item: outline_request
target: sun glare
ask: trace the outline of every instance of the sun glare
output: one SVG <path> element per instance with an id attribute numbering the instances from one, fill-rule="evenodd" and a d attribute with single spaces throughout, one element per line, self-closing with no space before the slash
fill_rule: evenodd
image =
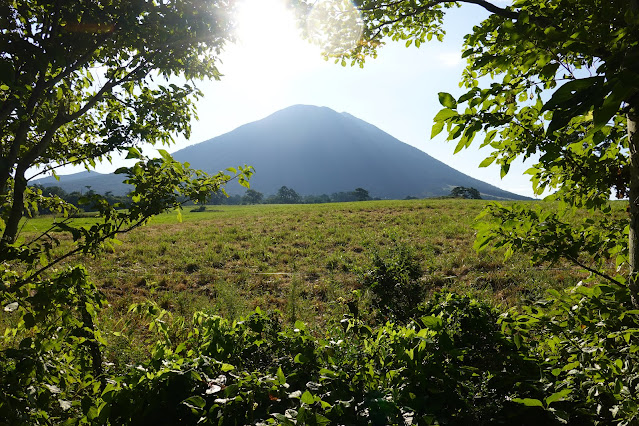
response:
<path id="1" fill-rule="evenodd" d="M 321 63 L 321 55 L 319 49 L 301 38 L 300 32 L 292 12 L 286 8 L 282 0 L 243 0 L 238 8 L 237 43 L 228 49 L 223 62 L 222 71 L 230 78 L 242 78 L 245 82 L 246 90 L 255 90 L 258 85 L 260 91 L 272 91 L 288 79 Z M 265 88 L 264 83 L 268 83 Z"/>
<path id="2" fill-rule="evenodd" d="M 251 95 L 252 98 L 276 95 L 288 81 L 325 64 L 322 53 L 334 54 L 353 47 L 357 42 L 361 33 L 361 20 L 357 11 L 349 0 L 319 0 L 309 16 L 307 27 L 312 42 L 302 38 L 300 27 L 292 11 L 286 7 L 283 0 L 241 0 L 237 10 L 237 42 L 229 48 L 224 55 L 221 70 L 227 79 L 242 79 L 240 95 Z"/>

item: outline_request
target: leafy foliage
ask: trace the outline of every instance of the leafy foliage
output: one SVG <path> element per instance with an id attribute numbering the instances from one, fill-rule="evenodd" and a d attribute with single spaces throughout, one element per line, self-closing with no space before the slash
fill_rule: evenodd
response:
<path id="1" fill-rule="evenodd" d="M 373 302 L 376 307 L 380 309 L 381 314 L 394 320 L 404 323 L 413 317 L 418 306 L 424 298 L 424 289 L 418 281 L 422 274 L 421 266 L 413 251 L 406 244 L 399 241 L 392 241 L 390 247 L 382 252 L 373 252 L 371 267 L 362 273 L 361 280 L 364 286 L 370 289 L 374 296 Z"/>
<path id="2" fill-rule="evenodd" d="M 472 187 L 468 188 L 464 187 L 454 187 L 451 191 L 450 195 L 455 198 L 479 199 L 482 198 L 478 190 Z"/>
<path id="3" fill-rule="evenodd" d="M 523 307 L 520 312 L 508 312 L 500 320 L 503 329 L 513 332 L 513 338 L 518 345 L 528 343 L 542 371 L 542 380 L 547 396 L 543 399 L 517 399 L 516 401 L 525 405 L 542 407 L 559 419 L 574 424 L 595 424 L 628 425 L 637 421 L 637 351 L 638 311 L 633 310 L 629 291 L 626 286 L 613 285 L 599 285 L 589 288 L 581 284 L 564 292 L 550 291 L 551 297 L 535 306 Z"/>
<path id="4" fill-rule="evenodd" d="M 549 197 L 573 207 L 601 211 L 606 214 L 593 216 L 589 223 L 574 228 L 567 214 L 553 216 L 551 225 L 534 219 L 539 215 L 532 211 L 524 212 L 519 208 L 508 213 L 501 207 L 488 210 L 499 214 L 491 227 L 482 229 L 480 246 L 490 241 L 516 249 L 520 235 L 510 235 L 512 221 L 505 227 L 496 226 L 498 220 L 518 215 L 533 236 L 545 234 L 547 240 L 561 241 L 569 233 L 580 238 L 590 257 L 581 259 L 578 264 L 597 271 L 601 253 L 615 256 L 618 263 L 628 263 L 632 279 L 626 280 L 633 291 L 635 302 L 639 306 L 638 288 L 633 275 L 639 265 L 639 166 L 636 131 L 638 122 L 637 47 L 637 31 L 639 8 L 636 1 L 521 0 L 503 8 L 492 2 L 423 2 L 401 1 L 389 3 L 372 0 L 359 3 L 365 21 L 367 42 L 350 56 L 354 62 L 362 61 L 361 55 L 373 54 L 381 37 L 388 36 L 418 45 L 433 36 L 440 36 L 442 18 L 447 7 L 473 3 L 489 11 L 491 15 L 465 37 L 463 56 L 468 62 L 460 85 L 466 92 L 457 97 L 445 92 L 438 94 L 443 109 L 434 117 L 432 138 L 446 129 L 448 141 L 456 141 L 455 153 L 468 147 L 478 138 L 483 138 L 479 146 L 492 148 L 492 154 L 481 163 L 482 167 L 497 163 L 504 177 L 515 159 L 540 158 L 528 171 L 536 194 L 556 191 Z M 612 191 L 619 198 L 630 197 L 629 243 L 622 232 L 613 237 L 611 231 L 623 230 L 622 222 L 609 217 L 608 201 Z M 564 253 L 566 258 L 576 259 L 573 251 Z M 603 241 L 607 242 L 601 251 L 597 244 Z M 617 246 L 610 249 L 608 241 Z"/>
<path id="5" fill-rule="evenodd" d="M 190 121 L 195 115 L 193 101 L 201 95 L 192 80 L 219 77 L 214 60 L 231 34 L 230 3 L 118 1 L 54 2 L 27 0 L 1 3 L 0 103 L 0 269 L 0 304 L 9 317 L 0 354 L 1 381 L 0 414 L 12 424 L 54 424 L 70 419 L 71 423 L 95 423 L 107 402 L 97 399 L 110 377 L 101 358 L 105 341 L 96 323 L 96 312 L 105 301 L 81 267 L 56 270 L 61 261 L 79 253 L 97 255 L 104 247 L 117 242 L 115 236 L 146 224 L 151 216 L 173 208 L 179 212 L 183 201 L 203 202 L 210 192 L 223 192 L 222 186 L 233 178 L 246 186 L 253 171 L 249 166 L 209 176 L 173 160 L 165 150 L 158 150 L 162 158 L 148 159 L 138 149 L 142 143 L 170 143 L 176 134 L 190 135 Z M 98 220 L 88 226 L 74 224 L 71 216 L 78 209 L 55 194 L 44 194 L 41 188 L 27 186 L 27 172 L 36 168 L 43 174 L 69 164 L 94 168 L 97 161 L 110 160 L 113 152 L 128 152 L 128 158 L 138 160 L 134 166 L 118 170 L 134 188 L 125 204 L 90 192 L 77 201 L 98 211 Z M 20 234 L 22 218 L 36 214 L 40 207 L 61 217 L 37 237 L 25 241 Z M 59 251 L 62 235 L 73 242 Z M 180 86 L 169 81 L 177 76 L 184 83 Z"/>
<path id="6" fill-rule="evenodd" d="M 162 329 L 150 362 L 130 370 L 126 376 L 107 386 L 101 396 L 109 402 L 100 413 L 99 421 L 114 424 L 169 423 L 250 424 L 330 424 L 334 423 L 413 424 L 467 424 L 472 421 L 481 424 L 517 422 L 528 424 L 553 420 L 545 411 L 511 402 L 508 397 L 518 390 L 528 397 L 541 397 L 540 390 L 535 387 L 536 369 L 501 332 L 493 310 L 472 300 L 452 294 L 442 294 L 424 308 L 419 319 L 405 327 L 387 324 L 374 330 L 355 319 L 345 320 L 343 331 L 334 330 L 330 340 L 317 339 L 307 333 L 303 324 L 298 322 L 293 329 L 281 328 L 277 316 L 265 314 L 259 310 L 242 321 L 232 323 L 219 317 L 197 314 L 187 340 L 178 344 L 167 340 Z M 158 319 L 165 314 L 149 305 L 136 308 Z M 166 324 L 153 319 L 152 324 Z"/>

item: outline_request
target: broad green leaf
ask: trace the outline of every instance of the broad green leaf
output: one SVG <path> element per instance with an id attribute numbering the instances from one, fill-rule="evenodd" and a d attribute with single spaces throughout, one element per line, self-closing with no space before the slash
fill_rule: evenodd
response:
<path id="1" fill-rule="evenodd" d="M 533 407 L 544 407 L 543 402 L 537 399 L 527 398 L 513 398 L 512 401 L 526 406 Z"/>
<path id="2" fill-rule="evenodd" d="M 140 159 L 142 158 L 142 154 L 141 153 L 137 148 L 133 147 L 132 147 L 128 149 L 128 153 L 126 157 L 126 159 Z"/>
<path id="3" fill-rule="evenodd" d="M 456 111 L 449 108 L 443 108 L 445 109 L 440 110 L 434 118 L 434 122 L 446 121 L 448 119 L 459 115 Z"/>
<path id="4" fill-rule="evenodd" d="M 479 165 L 480 168 L 487 167 L 491 165 L 495 160 L 495 157 L 491 157 L 488 157 L 482 161 Z"/>
<path id="5" fill-rule="evenodd" d="M 438 121 L 433 125 L 430 138 L 432 139 L 438 135 L 443 130 L 445 123 L 444 121 Z"/>
<path id="6" fill-rule="evenodd" d="M 176 348 L 174 352 L 175 354 L 179 354 L 181 352 L 186 349 L 186 344 L 183 342 L 176 347 Z"/>
<path id="7" fill-rule="evenodd" d="M 567 388 L 555 393 L 554 393 L 547 398 L 545 400 L 546 406 L 548 406 L 553 403 L 555 402 L 564 400 L 566 396 L 567 396 L 571 393 L 571 389 Z"/>
<path id="8" fill-rule="evenodd" d="M 232 365 L 227 363 L 223 363 L 221 367 L 221 371 L 224 372 L 226 372 L 234 370 L 236 368 Z"/>
<path id="9" fill-rule="evenodd" d="M 286 378 L 281 368 L 282 367 L 278 367 L 277 373 L 277 377 L 280 384 L 285 384 L 286 382 Z"/>
<path id="10" fill-rule="evenodd" d="M 315 402 L 313 395 L 308 391 L 305 391 L 302 395 L 300 399 L 301 401 L 302 402 L 306 404 L 311 405 Z"/>
<path id="11" fill-rule="evenodd" d="M 441 105 L 447 108 L 454 109 L 457 107 L 457 103 L 453 96 L 448 93 L 444 92 L 440 92 L 438 93 L 439 99 L 439 101 Z"/>
<path id="12" fill-rule="evenodd" d="M 169 161 L 173 161 L 173 159 L 169 153 L 166 150 L 162 149 L 158 149 L 158 152 L 164 160 Z"/>
<path id="13" fill-rule="evenodd" d="M 299 363 L 301 364 L 306 363 L 310 360 L 306 356 L 300 353 L 295 356 L 294 361 L 295 363 Z"/>
<path id="14" fill-rule="evenodd" d="M 433 330 L 437 331 L 442 329 L 443 325 L 442 318 L 437 317 L 433 316 L 425 316 L 420 318 L 420 320 L 424 325 L 426 327 Z"/>
<path id="15" fill-rule="evenodd" d="M 183 404 L 192 409 L 199 410 L 203 409 L 206 405 L 206 403 L 205 399 L 200 396 L 192 396 L 183 401 L 182 404 Z"/>

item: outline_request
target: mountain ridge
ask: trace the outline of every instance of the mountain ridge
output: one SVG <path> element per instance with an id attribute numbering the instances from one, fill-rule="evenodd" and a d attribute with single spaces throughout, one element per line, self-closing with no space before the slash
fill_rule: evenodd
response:
<path id="1" fill-rule="evenodd" d="M 353 190 L 358 187 L 366 188 L 374 198 L 400 199 L 410 196 L 422 198 L 447 195 L 454 186 L 475 187 L 486 199 L 529 199 L 470 177 L 433 158 L 424 152 L 397 139 L 377 127 L 346 112 L 339 113 L 329 108 L 306 105 L 295 105 L 274 113 L 260 120 L 245 124 L 230 132 L 182 149 L 172 154 L 176 160 L 189 162 L 192 167 L 211 173 L 230 167 L 247 164 L 253 166 L 256 172 L 251 181 L 252 188 L 265 194 L 274 194 L 282 186 L 288 186 L 303 195 L 319 195 Z M 62 178 L 58 186 L 65 182 L 94 186 L 93 180 L 97 178 L 114 185 L 113 176 L 121 181 L 123 176 L 103 175 L 94 177 Z M 245 189 L 235 183 L 230 183 L 226 190 L 231 194 L 241 194 Z"/>

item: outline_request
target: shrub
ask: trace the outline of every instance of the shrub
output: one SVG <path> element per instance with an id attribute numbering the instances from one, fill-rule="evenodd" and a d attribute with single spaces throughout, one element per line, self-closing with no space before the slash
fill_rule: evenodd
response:
<path id="1" fill-rule="evenodd" d="M 361 282 L 374 294 L 373 303 L 380 311 L 382 315 L 389 317 L 400 322 L 405 323 L 413 316 L 418 306 L 423 301 L 424 291 L 417 280 L 421 277 L 422 271 L 418 259 L 411 248 L 402 243 L 395 243 L 383 252 L 375 251 L 372 256 L 372 266 L 361 274 Z"/>
<path id="2" fill-rule="evenodd" d="M 511 311 L 501 319 L 502 328 L 509 333 L 517 344 L 530 344 L 530 356 L 537 358 L 542 376 L 541 381 L 546 391 L 546 399 L 517 399 L 519 403 L 542 408 L 560 419 L 576 425 L 633 425 L 639 423 L 639 311 L 631 309 L 630 293 L 627 287 L 616 285 L 597 285 L 590 287 L 581 284 L 563 292 L 552 290 L 549 297 L 534 305 Z"/>
<path id="3" fill-rule="evenodd" d="M 448 424 L 453 425 L 482 424 L 553 424 L 553 416 L 537 407 L 529 407 L 511 401 L 512 397 L 542 398 L 543 393 L 539 381 L 538 367 L 497 326 L 498 313 L 481 303 L 453 294 L 441 294 L 422 309 L 421 318 L 405 326 L 387 323 L 374 330 L 357 319 L 346 320 L 344 330 L 335 329 L 327 340 L 315 338 L 307 333 L 302 323 L 297 322 L 293 328 L 282 328 L 276 315 L 268 315 L 258 310 L 242 321 L 230 322 L 219 317 L 198 314 L 188 340 L 177 346 L 165 339 L 159 343 L 153 355 L 155 361 L 133 369 L 108 390 L 108 419 L 111 424 L 227 424 Z M 477 324 L 470 329 L 464 328 L 470 324 Z"/>

